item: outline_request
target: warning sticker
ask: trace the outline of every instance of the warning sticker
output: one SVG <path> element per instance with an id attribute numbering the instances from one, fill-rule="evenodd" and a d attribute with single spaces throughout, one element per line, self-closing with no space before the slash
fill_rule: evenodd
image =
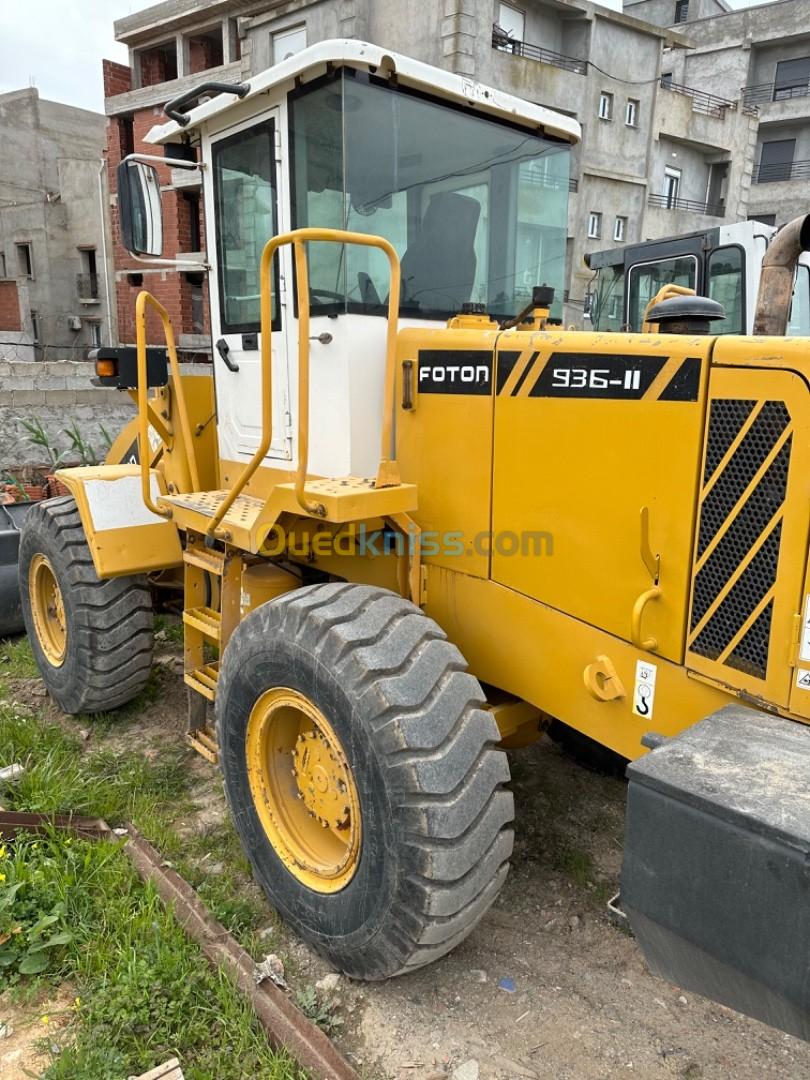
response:
<path id="1" fill-rule="evenodd" d="M 633 713 L 645 719 L 651 719 L 653 715 L 657 669 L 656 665 L 643 660 L 638 660 L 636 666 L 635 682 L 633 698 Z"/>
<path id="2" fill-rule="evenodd" d="M 810 595 L 806 596 L 804 616 L 801 632 L 800 647 L 800 659 L 806 661 L 810 661 Z"/>
<path id="3" fill-rule="evenodd" d="M 805 690 L 810 690 L 810 670 L 800 668 L 797 669 L 796 686 Z"/>

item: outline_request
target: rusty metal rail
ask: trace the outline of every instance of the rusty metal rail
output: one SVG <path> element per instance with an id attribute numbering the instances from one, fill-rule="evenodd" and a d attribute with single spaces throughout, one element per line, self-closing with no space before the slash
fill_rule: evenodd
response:
<path id="1" fill-rule="evenodd" d="M 209 912 L 192 887 L 168 866 L 155 848 L 131 825 L 126 828 L 127 841 L 124 849 L 142 880 L 152 882 L 165 904 L 172 906 L 175 917 L 187 934 L 198 943 L 207 959 L 224 970 L 251 1004 L 274 1047 L 285 1049 L 303 1067 L 319 1080 L 359 1080 L 358 1075 L 325 1034 L 311 1021 L 269 980 L 256 982 L 256 966 L 250 956 Z M 102 819 L 75 816 L 0 811 L 0 838 L 11 839 L 23 832 L 44 833 L 52 829 L 63 830 L 87 839 L 115 839 L 117 835 Z"/>

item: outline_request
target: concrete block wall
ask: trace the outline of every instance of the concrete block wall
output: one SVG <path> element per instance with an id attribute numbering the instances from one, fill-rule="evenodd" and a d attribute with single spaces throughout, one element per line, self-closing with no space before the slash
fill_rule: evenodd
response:
<path id="1" fill-rule="evenodd" d="M 64 361 L 37 363 L 4 359 L 0 348 L 0 475 L 12 467 L 47 465 L 47 453 L 31 443 L 20 419 L 40 421 L 47 434 L 51 445 L 61 450 L 69 448 L 70 440 L 63 432 L 75 421 L 83 440 L 92 446 L 101 461 L 106 454 L 107 445 L 102 426 L 113 439 L 136 414 L 136 406 L 127 392 L 93 386 L 91 381 L 95 373 L 93 363 L 86 361 Z M 212 370 L 210 364 L 181 364 L 182 375 L 210 378 Z"/>
<path id="2" fill-rule="evenodd" d="M 94 387 L 90 381 L 94 374 L 94 366 L 91 362 L 67 361 L 36 363 L 0 359 L 0 474 L 18 466 L 47 464 L 47 453 L 31 443 L 19 418 L 39 421 L 48 435 L 51 445 L 66 450 L 71 443 L 63 430 L 75 421 L 83 439 L 92 446 L 102 460 L 106 452 L 106 443 L 101 430 L 102 425 L 113 438 L 135 414 L 135 407 L 128 393 Z"/>

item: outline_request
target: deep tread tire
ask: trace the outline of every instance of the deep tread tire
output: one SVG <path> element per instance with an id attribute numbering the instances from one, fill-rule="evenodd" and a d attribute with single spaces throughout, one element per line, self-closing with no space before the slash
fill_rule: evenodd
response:
<path id="1" fill-rule="evenodd" d="M 27 514 L 22 531 L 19 556 L 20 590 L 25 626 L 33 652 L 49 694 L 62 710 L 71 714 L 109 711 L 130 701 L 143 689 L 151 671 L 153 648 L 153 605 L 146 575 L 135 575 L 102 580 L 97 576 L 75 501 L 68 496 L 40 502 Z M 62 593 L 67 627 L 66 653 L 61 667 L 54 667 L 43 654 L 33 623 L 28 581 L 31 561 L 38 552 L 47 556 Z"/>
<path id="2" fill-rule="evenodd" d="M 217 732 L 226 793 L 243 846 L 271 903 L 298 932 L 340 970 L 354 978 L 380 979 L 416 969 L 446 953 L 465 938 L 494 901 L 506 876 L 513 843 L 513 804 L 506 755 L 496 747 L 500 735 L 494 720 L 484 708 L 482 689 L 442 630 L 417 607 L 384 589 L 338 582 L 301 588 L 255 609 L 238 627 L 225 650 L 216 697 Z M 344 889 L 331 895 L 311 891 L 289 872 L 274 851 L 256 814 L 247 777 L 245 735 L 251 709 L 262 693 L 277 685 L 301 691 L 320 708 L 340 738 L 356 783 L 361 804 L 363 839 L 357 871 Z"/>

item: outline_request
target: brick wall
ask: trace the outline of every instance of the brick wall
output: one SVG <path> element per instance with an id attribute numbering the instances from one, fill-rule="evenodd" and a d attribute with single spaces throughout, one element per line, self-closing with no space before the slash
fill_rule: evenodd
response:
<path id="1" fill-rule="evenodd" d="M 106 97 L 128 92 L 132 89 L 132 81 L 131 70 L 128 66 L 104 59 L 102 63 L 104 93 Z"/>
<path id="2" fill-rule="evenodd" d="M 116 197 L 111 208 L 111 217 L 120 343 L 130 344 L 135 342 L 134 312 L 137 295 L 142 288 L 150 291 L 169 313 L 176 337 L 197 332 L 192 321 L 192 285 L 183 273 L 153 268 L 133 260 L 121 243 Z M 181 192 L 171 188 L 171 171 L 167 166 L 157 165 L 159 178 L 162 189 L 164 232 L 164 258 L 170 258 L 192 250 L 191 205 Z M 157 149 L 143 140 L 151 128 L 165 120 L 161 107 L 150 107 L 137 111 L 131 119 L 135 151 L 154 155 Z M 123 156 L 121 125 L 127 122 L 125 118 L 112 117 L 109 122 L 107 136 L 108 151 L 107 156 L 110 190 L 114 197 L 117 192 L 117 168 Z M 150 309 L 147 319 L 147 336 L 150 344 L 163 345 L 163 334 L 159 317 Z M 204 333 L 210 332 L 207 282 L 203 285 L 205 318 Z M 204 236 L 204 214 L 200 205 L 200 234 Z M 141 275 L 143 284 L 132 285 L 131 275 Z"/>
<path id="3" fill-rule="evenodd" d="M 224 60 L 221 32 L 212 35 L 190 38 L 188 42 L 189 60 L 189 72 L 193 74 L 199 73 L 214 67 L 222 65 Z"/>
<path id="4" fill-rule="evenodd" d="M 0 283 L 0 330 L 4 330 L 16 332 L 21 332 L 23 328 L 21 323 L 18 290 L 16 281 L 3 279 Z"/>

